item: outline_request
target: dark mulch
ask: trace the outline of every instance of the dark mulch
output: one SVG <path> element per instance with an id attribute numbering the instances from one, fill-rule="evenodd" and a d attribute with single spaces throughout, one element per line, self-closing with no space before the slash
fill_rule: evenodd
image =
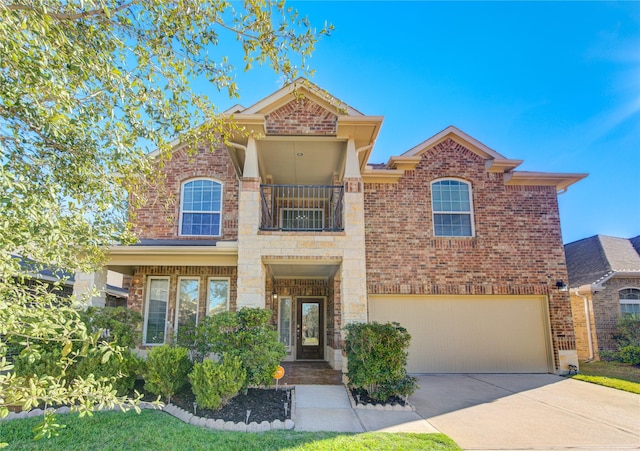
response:
<path id="1" fill-rule="evenodd" d="M 406 404 L 405 399 L 397 396 L 392 396 L 384 400 L 378 400 L 371 398 L 366 390 L 351 387 L 350 389 L 353 397 L 357 404 L 386 405 L 398 405 L 405 406 Z"/>
<path id="2" fill-rule="evenodd" d="M 216 410 L 197 408 L 195 414 L 201 417 L 236 422 L 256 422 L 282 420 L 291 419 L 291 389 L 269 389 L 249 388 L 246 394 L 240 393 L 230 400 L 228 404 Z M 181 392 L 172 397 L 171 403 L 193 414 L 195 397 L 188 384 Z M 145 393 L 143 389 L 144 381 L 136 381 L 136 389 L 141 393 L 145 394 L 144 400 L 156 400 L 157 396 Z"/>

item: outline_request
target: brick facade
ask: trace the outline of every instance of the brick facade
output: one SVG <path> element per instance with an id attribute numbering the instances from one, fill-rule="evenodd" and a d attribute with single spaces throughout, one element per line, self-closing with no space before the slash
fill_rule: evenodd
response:
<path id="1" fill-rule="evenodd" d="M 621 314 L 619 295 L 619 290 L 627 288 L 640 288 L 640 278 L 626 277 L 614 277 L 605 282 L 603 290 L 582 294 L 587 298 L 591 311 L 591 330 L 593 345 L 594 357 L 598 360 L 600 351 L 615 351 L 617 347 L 615 336 L 617 328 L 617 324 Z M 588 337 L 586 325 L 584 307 L 584 297 L 572 293 L 571 298 L 572 306 L 574 306 L 574 323 L 576 332 L 578 353 L 580 360 L 589 358 Z"/>
<path id="2" fill-rule="evenodd" d="M 487 172 L 482 158 L 453 140 L 449 139 L 424 153 L 415 170 L 408 170 L 396 184 L 365 184 L 366 247 L 368 292 L 379 294 L 445 294 L 460 295 L 483 294 L 535 294 L 548 295 L 552 333 L 557 348 L 560 341 L 571 343 L 574 339 L 569 295 L 554 288 L 556 280 L 567 280 L 567 276 L 561 234 L 556 189 L 551 186 L 504 186 L 503 174 Z M 461 179 L 471 184 L 475 230 L 473 238 L 446 238 L 434 236 L 431 202 L 431 181 L 446 177 Z"/>
<path id="3" fill-rule="evenodd" d="M 266 131 L 268 135 L 301 135 L 334 136 L 337 134 L 337 115 L 326 110 L 319 105 L 305 98 L 301 98 L 292 101 L 267 115 L 265 119 Z"/>
<path id="4" fill-rule="evenodd" d="M 381 183 L 368 182 L 377 178 L 359 178 L 357 146 L 352 136 L 345 144 L 344 178 L 334 176 L 334 184 L 344 186 L 344 230 L 337 232 L 301 232 L 260 230 L 262 200 L 260 190 L 262 172 L 252 169 L 251 176 L 239 180 L 233 163 L 246 158 L 251 169 L 260 165 L 257 151 L 234 154 L 234 149 L 200 149 L 192 154 L 178 149 L 162 169 L 164 183 L 136 194 L 146 201 L 135 212 L 135 231 L 140 239 L 172 240 L 204 238 L 237 242 L 237 262 L 234 267 L 226 260 L 206 266 L 171 266 L 171 255 L 159 266 L 135 266 L 130 288 L 128 307 L 143 312 L 148 276 L 169 276 L 170 282 L 168 322 L 174 322 L 178 277 L 195 276 L 201 279 L 199 314 L 205 315 L 207 277 L 229 277 L 231 282 L 230 308 L 262 307 L 274 310 L 272 325 L 277 325 L 277 302 L 273 295 L 292 297 L 292 326 L 295 330 L 296 296 L 318 296 L 326 299 L 326 359 L 334 368 L 342 367 L 343 328 L 347 323 L 368 321 L 368 296 L 373 294 L 452 295 L 539 295 L 547 298 L 555 367 L 559 370 L 562 352 L 576 349 L 569 293 L 556 289 L 556 280 L 568 281 L 561 235 L 556 186 L 505 185 L 505 173 L 488 171 L 485 159 L 453 139 L 446 139 L 421 154 L 419 163 L 394 183 L 380 176 Z M 209 177 L 223 183 L 222 237 L 180 237 L 178 232 L 181 182 L 198 177 Z M 442 178 L 456 178 L 471 184 L 474 236 L 467 238 L 434 237 L 431 201 L 431 182 Z M 264 115 L 264 130 L 271 140 L 276 136 L 338 136 L 338 116 L 305 97 L 296 98 Z M 297 265 L 331 266 L 335 271 L 329 278 L 274 277 L 271 267 Z M 183 258 L 191 255 L 185 246 Z"/>
<path id="5" fill-rule="evenodd" d="M 200 148 L 197 152 L 193 153 L 182 150 L 177 150 L 161 169 L 160 183 L 153 186 L 148 186 L 146 190 L 136 193 L 136 196 L 146 200 L 141 207 L 133 211 L 131 218 L 134 224 L 134 232 L 139 239 L 201 239 L 206 237 L 184 237 L 179 235 L 179 223 L 181 184 L 190 179 L 202 177 L 211 178 L 222 183 L 223 200 L 222 205 L 221 232 L 223 236 L 215 238 L 225 240 L 236 240 L 238 224 L 238 201 L 239 197 L 238 180 L 230 157 L 226 148 L 220 148 L 213 151 L 207 148 Z"/>
<path id="6" fill-rule="evenodd" d="M 129 288 L 129 297 L 126 306 L 143 314 L 145 309 L 147 281 L 149 276 L 162 276 L 169 277 L 169 298 L 167 320 L 170 324 L 168 334 L 172 331 L 175 325 L 176 298 L 178 289 L 178 278 L 183 277 L 194 277 L 199 278 L 199 292 L 198 317 L 206 316 L 207 281 L 209 277 L 229 278 L 229 311 L 236 311 L 237 291 L 237 268 L 232 266 L 225 267 L 221 266 L 137 266 Z"/>

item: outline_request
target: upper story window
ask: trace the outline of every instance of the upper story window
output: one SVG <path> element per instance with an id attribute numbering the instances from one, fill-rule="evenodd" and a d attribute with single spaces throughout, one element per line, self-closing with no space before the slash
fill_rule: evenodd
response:
<path id="1" fill-rule="evenodd" d="M 432 182 L 431 186 L 434 232 L 434 236 L 460 237 L 470 237 L 474 235 L 473 224 L 473 213 L 471 193 L 471 187 L 469 183 L 463 181 L 452 179 L 445 179 Z"/>
<path id="2" fill-rule="evenodd" d="M 634 288 L 626 288 L 619 291 L 619 295 L 621 310 L 622 315 L 629 314 L 633 315 L 636 314 L 640 314 L 640 289 Z"/>
<path id="3" fill-rule="evenodd" d="M 180 223 L 179 228 L 181 236 L 219 236 L 221 229 L 221 216 L 222 184 L 213 180 L 207 179 L 196 179 L 183 183 L 180 210 Z"/>

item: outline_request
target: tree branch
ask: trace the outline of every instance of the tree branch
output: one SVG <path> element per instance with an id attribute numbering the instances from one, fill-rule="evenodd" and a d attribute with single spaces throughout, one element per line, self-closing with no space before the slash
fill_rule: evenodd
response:
<path id="1" fill-rule="evenodd" d="M 50 12 L 43 8 L 36 8 L 25 5 L 5 5 L 0 6 L 9 11 L 27 11 L 48 16 L 61 21 L 66 20 L 72 21 L 95 16 L 103 16 L 107 14 L 104 8 L 96 9 L 72 14 L 66 13 L 60 13 Z M 129 7 L 140 2 L 142 0 L 133 0 L 117 7 L 112 10 L 112 13 L 116 13 L 128 8 Z"/>

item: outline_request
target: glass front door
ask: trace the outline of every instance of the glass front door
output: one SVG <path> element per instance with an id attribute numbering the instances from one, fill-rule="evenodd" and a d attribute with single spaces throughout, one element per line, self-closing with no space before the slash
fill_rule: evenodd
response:
<path id="1" fill-rule="evenodd" d="M 300 299 L 297 302 L 297 359 L 301 360 L 314 359 L 324 359 L 324 320 L 323 316 L 324 310 L 323 299 L 318 298 Z"/>

